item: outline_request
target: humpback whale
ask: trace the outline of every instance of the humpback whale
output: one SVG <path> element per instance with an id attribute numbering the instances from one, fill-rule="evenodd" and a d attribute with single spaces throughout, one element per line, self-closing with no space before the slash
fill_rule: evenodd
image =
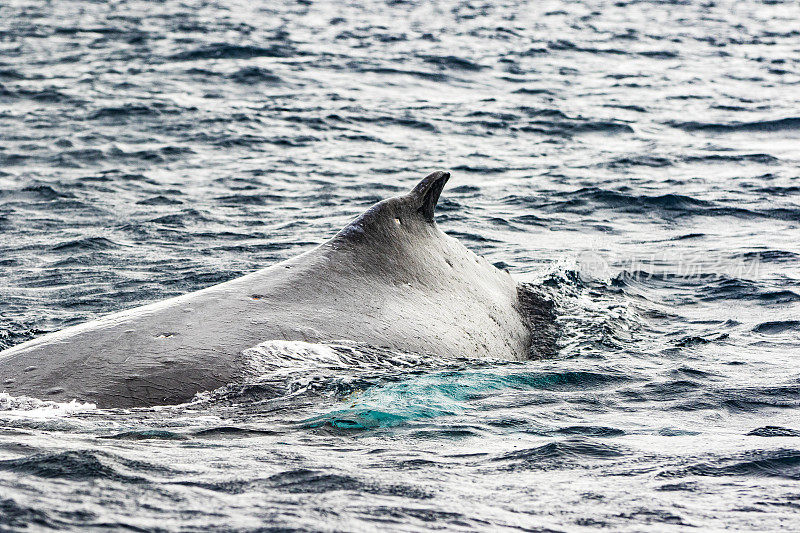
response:
<path id="1" fill-rule="evenodd" d="M 89 401 L 104 409 L 176 404 L 188 401 L 198 392 L 219 388 L 242 377 L 242 352 L 268 340 L 322 342 L 349 341 L 415 353 L 514 360 L 528 359 L 543 315 L 536 312 L 530 296 L 506 271 L 500 270 L 439 229 L 434 220 L 434 209 L 450 173 L 439 171 L 426 176 L 410 193 L 378 202 L 323 244 L 298 256 L 244 276 L 191 293 L 110 315 L 37 338 L 0 352 L 0 392 L 59 401 Z"/>

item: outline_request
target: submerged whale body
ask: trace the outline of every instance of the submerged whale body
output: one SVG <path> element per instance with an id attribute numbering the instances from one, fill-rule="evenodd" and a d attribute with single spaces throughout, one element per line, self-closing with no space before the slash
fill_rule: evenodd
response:
<path id="1" fill-rule="evenodd" d="M 423 179 L 410 193 L 378 202 L 325 243 L 301 255 L 253 273 L 199 291 L 114 314 L 38 338 L 0 352 L 0 389 L 12 394 L 66 401 L 73 399 L 92 402 L 103 408 L 163 405 L 187 402 L 198 392 L 217 388 L 240 379 L 246 363 L 241 352 L 268 340 L 327 342 L 346 340 L 415 353 L 520 360 L 529 358 L 531 346 L 536 344 L 537 314 L 528 292 L 519 288 L 509 274 L 496 268 L 438 229 L 434 221 L 434 208 L 450 173 L 436 172 Z"/>

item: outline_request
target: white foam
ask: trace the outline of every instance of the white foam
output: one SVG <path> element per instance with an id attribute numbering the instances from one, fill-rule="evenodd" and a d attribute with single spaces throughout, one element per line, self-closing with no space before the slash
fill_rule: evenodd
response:
<path id="1" fill-rule="evenodd" d="M 425 359 L 431 360 L 432 356 L 424 356 L 369 346 L 344 341 L 328 344 L 297 341 L 270 340 L 243 351 L 244 362 L 250 375 L 255 376 L 266 374 L 289 373 L 296 374 L 299 369 L 310 370 L 330 370 L 358 368 L 383 368 L 412 367 L 420 364 Z"/>
<path id="2" fill-rule="evenodd" d="M 45 418 L 68 415 L 75 413 L 93 410 L 97 408 L 95 404 L 91 403 L 84 403 L 74 400 L 67 402 L 58 402 L 47 400 L 43 400 L 31 397 L 23 396 L 12 396 L 5 392 L 0 392 L 0 412 L 6 413 L 23 413 L 27 417 L 40 417 Z"/>

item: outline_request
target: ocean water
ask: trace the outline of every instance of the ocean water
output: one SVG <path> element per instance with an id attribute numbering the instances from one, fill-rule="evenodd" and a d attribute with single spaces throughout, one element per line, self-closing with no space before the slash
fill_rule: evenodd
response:
<path id="1" fill-rule="evenodd" d="M 250 350 L 264 371 L 250 382 L 200 394 L 186 406 L 111 411 L 0 394 L 0 529 L 183 531 L 569 531 L 800 530 L 800 10 L 795 0 L 495 2 L 477 0 L 332 2 L 6 0 L 0 4 L 0 349 L 112 312 L 206 287 L 300 253 L 320 243 L 377 200 L 403 192 L 433 169 L 453 172 L 438 209 L 439 227 L 520 280 L 540 285 L 556 304 L 560 334 L 555 356 L 521 363 L 424 357 L 359 346 L 267 342 Z"/>

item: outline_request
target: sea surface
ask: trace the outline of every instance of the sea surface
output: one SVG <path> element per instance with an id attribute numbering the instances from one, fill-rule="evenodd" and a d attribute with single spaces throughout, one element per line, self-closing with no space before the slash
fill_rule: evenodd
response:
<path id="1" fill-rule="evenodd" d="M 642 531 L 723 530 L 796 531 L 800 528 L 800 5 L 795 1 L 481 1 L 149 1 L 4 0 L 0 5 L 0 349 L 107 314 L 219 283 L 311 249 L 377 200 L 405 192 L 431 170 L 452 171 L 436 215 L 439 227 L 520 280 L 538 284 L 555 302 L 560 332 L 555 356 L 524 362 L 423 357 L 360 346 L 267 342 L 252 351 L 264 362 L 264 374 L 251 382 L 202 393 L 187 405 L 121 411 L 0 394 L 0 530 L 269 531 Z"/>

